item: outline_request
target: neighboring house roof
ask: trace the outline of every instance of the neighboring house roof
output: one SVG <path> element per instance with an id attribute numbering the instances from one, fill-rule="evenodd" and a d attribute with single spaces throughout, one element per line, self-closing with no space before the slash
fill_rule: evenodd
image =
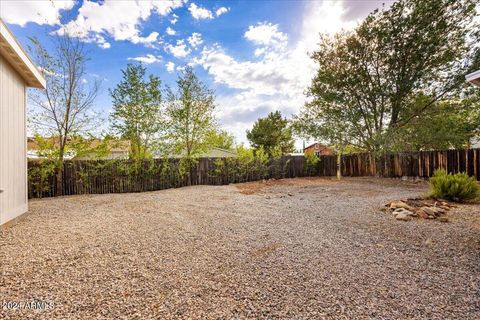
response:
<path id="1" fill-rule="evenodd" d="M 313 148 L 318 149 L 329 149 L 329 147 L 325 145 L 318 143 L 314 143 L 306 147 L 305 148 L 304 150 Z"/>
<path id="2" fill-rule="evenodd" d="M 130 151 L 130 141 L 128 140 L 108 140 L 107 144 L 110 150 L 110 152 L 121 153 L 129 153 Z M 99 145 L 99 144 L 103 142 L 101 139 L 96 139 L 92 141 L 91 142 L 91 147 L 95 147 Z"/>
<path id="3" fill-rule="evenodd" d="M 44 89 L 46 86 L 46 81 L 42 74 L 32 61 L 2 20 L 0 18 L 0 53 L 20 75 L 26 82 L 27 86 Z"/>
<path id="4" fill-rule="evenodd" d="M 304 148 L 304 153 L 311 152 L 317 153 L 323 155 L 327 155 L 334 154 L 334 150 L 331 148 L 325 145 L 318 143 L 312 143 L 314 144 L 307 146 L 309 147 Z"/>
<path id="5" fill-rule="evenodd" d="M 110 154 L 123 154 L 128 155 L 130 148 L 130 141 L 126 140 L 108 140 L 108 146 L 110 150 Z M 38 151 L 40 148 L 36 139 L 32 137 L 27 137 L 27 158 L 42 158 L 38 155 Z M 101 139 L 95 139 L 90 141 L 90 147 L 94 148 L 98 146 L 99 144 L 103 142 Z M 59 145 L 58 137 L 54 138 L 52 137 L 47 139 L 51 141 L 55 140 L 54 141 L 55 145 Z M 76 154 L 66 154 L 65 159 L 71 159 L 76 157 Z M 88 155 L 81 157 L 82 158 L 88 158 Z"/>
<path id="6" fill-rule="evenodd" d="M 474 72 L 467 75 L 466 76 L 466 80 L 470 82 L 475 85 L 480 87 L 480 70 L 478 70 Z"/>

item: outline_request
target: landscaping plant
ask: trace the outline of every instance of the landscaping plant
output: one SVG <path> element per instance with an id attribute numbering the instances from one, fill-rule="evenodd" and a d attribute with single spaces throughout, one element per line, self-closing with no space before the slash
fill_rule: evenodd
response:
<path id="1" fill-rule="evenodd" d="M 449 174 L 445 170 L 441 169 L 435 171 L 429 182 L 432 190 L 431 195 L 434 198 L 440 198 L 459 202 L 467 200 L 472 200 L 479 197 L 480 193 L 480 187 L 476 180 L 464 173 Z"/>

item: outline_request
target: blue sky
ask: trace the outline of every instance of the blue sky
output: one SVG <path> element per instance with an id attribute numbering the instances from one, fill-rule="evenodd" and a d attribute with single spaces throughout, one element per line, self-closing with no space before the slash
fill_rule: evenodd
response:
<path id="1" fill-rule="evenodd" d="M 78 37 L 85 42 L 91 59 L 88 64 L 87 83 L 95 78 L 102 79 L 102 92 L 96 102 L 95 108 L 106 120 L 111 109 L 111 99 L 107 91 L 120 81 L 121 71 L 129 62 L 142 61 L 147 66 L 148 72 L 158 75 L 166 85 L 173 85 L 178 71 L 187 64 L 193 66 L 202 80 L 216 92 L 217 117 L 221 126 L 235 135 L 237 142 L 246 142 L 245 130 L 250 128 L 255 120 L 266 115 L 271 111 L 278 110 L 288 117 L 297 112 L 305 100 L 304 92 L 315 72 L 315 66 L 308 56 L 316 47 L 319 32 L 333 33 L 343 29 L 351 29 L 372 10 L 393 1 L 360 0 L 340 1 L 290 1 L 286 0 L 266 1 L 257 0 L 231 1 L 108 1 L 85 1 L 1 0 L 0 5 L 0 15 L 25 48 L 29 42 L 28 37 L 35 36 L 48 46 L 48 36 L 53 32 L 65 32 Z M 297 147 L 301 147 L 301 141 L 297 141 Z"/>

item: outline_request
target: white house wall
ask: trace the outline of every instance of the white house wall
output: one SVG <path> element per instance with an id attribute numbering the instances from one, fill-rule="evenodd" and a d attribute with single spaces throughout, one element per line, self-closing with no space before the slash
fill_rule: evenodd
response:
<path id="1" fill-rule="evenodd" d="M 25 82 L 19 75 L 1 55 L 0 57 L 0 190 L 0 225 L 1 225 L 13 219 L 27 211 L 27 203 L 26 144 L 26 101 Z"/>

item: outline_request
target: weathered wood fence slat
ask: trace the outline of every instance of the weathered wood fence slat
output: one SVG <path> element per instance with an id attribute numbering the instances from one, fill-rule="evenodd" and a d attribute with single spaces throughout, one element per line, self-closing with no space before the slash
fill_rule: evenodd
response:
<path id="1" fill-rule="evenodd" d="M 321 156 L 319 162 L 313 166 L 307 163 L 306 158 L 302 156 L 286 156 L 279 159 L 271 160 L 266 166 L 255 163 L 242 163 L 236 158 L 201 158 L 191 167 L 190 171 L 180 175 L 180 159 L 158 159 L 137 163 L 127 160 L 95 160 L 65 161 L 63 165 L 63 183 L 59 187 L 56 183 L 55 173 L 41 176 L 38 169 L 45 164 L 38 161 L 29 161 L 28 166 L 29 171 L 28 190 L 29 198 L 49 197 L 60 195 L 115 193 L 150 191 L 194 185 L 219 185 L 273 178 L 279 179 L 312 176 L 335 176 L 337 168 L 337 156 Z M 464 172 L 480 181 L 480 149 L 461 150 L 429 151 L 393 154 L 377 157 L 367 153 L 341 156 L 342 175 L 355 177 L 364 176 L 374 176 L 395 178 L 406 177 L 429 178 L 435 170 L 442 168 L 451 173 Z"/>

